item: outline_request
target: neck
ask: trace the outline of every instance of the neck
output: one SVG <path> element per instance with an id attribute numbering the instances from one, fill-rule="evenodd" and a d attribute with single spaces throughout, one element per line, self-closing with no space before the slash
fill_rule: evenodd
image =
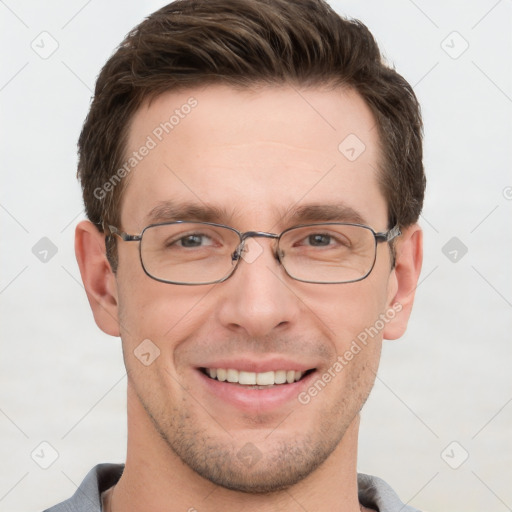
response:
<path id="1" fill-rule="evenodd" d="M 116 486 L 111 508 L 112 512 L 118 512 L 122 510 L 163 512 L 186 511 L 214 512 L 220 510 L 224 512 L 272 512 L 278 510 L 282 512 L 294 511 L 298 508 L 320 512 L 355 512 L 360 510 L 357 495 L 357 478 L 356 467 L 359 420 L 357 416 L 332 454 L 311 474 L 290 488 L 269 494 L 251 494 L 222 488 L 203 478 L 181 461 L 157 432 L 132 390 L 128 387 L 128 444 L 126 465 L 122 477 Z"/>

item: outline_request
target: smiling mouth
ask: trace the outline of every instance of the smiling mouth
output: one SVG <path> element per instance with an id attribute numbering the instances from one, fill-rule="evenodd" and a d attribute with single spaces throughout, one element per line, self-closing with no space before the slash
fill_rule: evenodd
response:
<path id="1" fill-rule="evenodd" d="M 233 369 L 211 368 L 199 368 L 205 375 L 214 380 L 242 386 L 251 389 L 267 389 L 274 386 L 292 384 L 301 380 L 314 371 L 316 369 L 310 369 L 304 372 L 292 370 L 282 370 L 262 372 L 260 373 L 244 371 Z"/>

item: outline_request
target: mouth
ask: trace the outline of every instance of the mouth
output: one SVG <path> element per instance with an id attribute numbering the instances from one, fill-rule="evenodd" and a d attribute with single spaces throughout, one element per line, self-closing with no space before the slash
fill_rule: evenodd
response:
<path id="1" fill-rule="evenodd" d="M 235 358 L 204 362 L 195 367 L 195 373 L 198 385 L 208 397 L 209 404 L 214 407 L 218 404 L 219 410 L 226 414 L 226 405 L 246 414 L 260 416 L 266 414 L 281 415 L 297 402 L 299 394 L 309 387 L 320 371 L 320 367 L 312 361 L 298 361 L 291 358 L 275 355 L 267 355 L 266 359 L 260 358 L 239 356 Z"/>
<path id="2" fill-rule="evenodd" d="M 257 389 L 262 390 L 285 386 L 299 382 L 316 370 L 314 368 L 302 371 L 287 369 L 282 369 L 274 371 L 258 372 L 253 372 L 228 368 L 200 368 L 200 371 L 209 378 L 215 381 L 231 384 L 247 389 Z"/>

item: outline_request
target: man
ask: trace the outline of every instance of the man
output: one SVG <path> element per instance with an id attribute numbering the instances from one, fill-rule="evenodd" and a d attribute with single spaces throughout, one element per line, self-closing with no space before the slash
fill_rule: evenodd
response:
<path id="1" fill-rule="evenodd" d="M 383 339 L 398 339 L 406 329 L 421 265 L 422 239 L 417 220 L 422 206 L 425 183 L 422 163 L 421 120 L 415 95 L 403 78 L 383 63 L 373 37 L 361 23 L 340 18 L 322 0 L 182 0 L 160 9 L 130 33 L 102 70 L 79 142 L 79 171 L 88 219 L 76 229 L 76 255 L 95 321 L 104 332 L 121 337 L 128 378 L 128 444 L 126 465 L 101 464 L 92 470 L 74 496 L 50 511 L 277 511 L 354 512 L 358 510 L 411 511 L 382 480 L 355 472 L 359 413 L 374 383 Z"/>

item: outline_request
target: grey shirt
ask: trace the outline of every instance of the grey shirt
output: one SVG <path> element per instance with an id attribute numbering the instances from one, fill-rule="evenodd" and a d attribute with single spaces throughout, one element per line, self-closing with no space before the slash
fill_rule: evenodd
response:
<path id="1" fill-rule="evenodd" d="M 99 464 L 89 472 L 73 496 L 67 500 L 45 511 L 46 512 L 101 512 L 101 494 L 117 483 L 125 466 L 121 464 Z M 419 512 L 417 509 L 404 505 L 390 486 L 380 478 L 363 474 L 358 474 L 358 486 L 360 503 L 379 512 Z"/>

